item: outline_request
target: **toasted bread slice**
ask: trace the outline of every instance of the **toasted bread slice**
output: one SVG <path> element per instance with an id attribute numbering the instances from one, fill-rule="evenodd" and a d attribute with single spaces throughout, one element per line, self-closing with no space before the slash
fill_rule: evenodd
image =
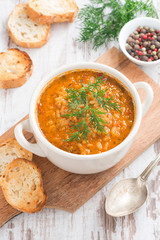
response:
<path id="1" fill-rule="evenodd" d="M 19 158 L 18 158 L 14 160 L 6 167 L 6 168 L 1 178 L 1 186 L 5 197 L 8 203 L 13 207 L 21 211 L 29 213 L 40 211 L 44 205 L 46 201 L 46 195 L 43 190 L 41 173 L 39 169 L 36 165 L 36 164 L 27 160 Z"/>
<path id="2" fill-rule="evenodd" d="M 46 24 L 38 24 L 30 19 L 27 14 L 27 4 L 18 4 L 11 13 L 8 20 L 8 31 L 11 38 L 17 45 L 27 48 L 38 48 L 42 46 L 47 43 L 49 36 L 50 29 L 50 25 Z"/>
<path id="3" fill-rule="evenodd" d="M 11 138 L 6 141 L 3 141 L 0 145 L 0 177 L 1 177 L 6 168 L 7 165 L 13 160 L 17 158 L 24 158 L 30 161 L 32 161 L 32 153 L 28 151 L 19 145 L 15 138 Z"/>
<path id="4" fill-rule="evenodd" d="M 0 88 L 5 89 L 19 87 L 23 85 L 31 75 L 33 70 L 33 64 L 31 59 L 27 53 L 19 50 L 17 49 L 10 49 L 6 52 L 1 52 L 0 55 Z"/>
<path id="5" fill-rule="evenodd" d="M 38 23 L 47 24 L 51 24 L 55 22 L 66 22 L 64 21 L 72 22 L 77 15 L 79 9 L 74 0 L 29 0 L 27 12 L 30 18 Z"/>

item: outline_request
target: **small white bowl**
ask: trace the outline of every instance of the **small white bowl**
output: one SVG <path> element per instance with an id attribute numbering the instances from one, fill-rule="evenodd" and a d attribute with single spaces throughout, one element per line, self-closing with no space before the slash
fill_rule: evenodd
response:
<path id="1" fill-rule="evenodd" d="M 160 30 L 160 20 L 158 19 L 147 17 L 139 17 L 130 21 L 124 25 L 120 32 L 119 37 L 119 44 L 122 51 L 126 56 L 128 59 L 137 64 L 143 66 L 152 66 L 157 64 L 160 63 L 160 59 L 155 61 L 149 62 L 141 61 L 136 59 L 129 54 L 126 49 L 126 42 L 130 34 L 134 32 L 140 25 L 145 26 L 146 26 Z"/>

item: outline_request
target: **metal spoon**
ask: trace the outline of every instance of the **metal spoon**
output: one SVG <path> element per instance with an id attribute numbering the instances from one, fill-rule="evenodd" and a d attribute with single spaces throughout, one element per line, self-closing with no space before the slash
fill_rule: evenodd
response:
<path id="1" fill-rule="evenodd" d="M 113 187 L 110 191 L 106 199 L 105 207 L 107 214 L 108 214 L 115 217 L 124 216 L 130 214 L 134 212 L 143 205 L 146 200 L 147 196 L 146 180 L 147 180 L 150 174 L 160 160 L 160 154 L 159 154 L 154 161 L 152 161 L 142 173 L 139 177 L 135 178 L 131 178 L 122 180 L 113 186 Z"/>

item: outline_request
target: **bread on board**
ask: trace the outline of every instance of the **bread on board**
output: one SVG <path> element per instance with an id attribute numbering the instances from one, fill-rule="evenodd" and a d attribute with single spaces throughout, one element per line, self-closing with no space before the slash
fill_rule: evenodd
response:
<path id="1" fill-rule="evenodd" d="M 30 161 L 32 161 L 32 153 L 25 149 L 21 146 L 19 144 L 16 140 L 15 138 L 12 138 L 2 142 L 0 145 L 0 177 L 2 176 L 3 172 L 4 172 L 7 165 L 12 161 L 17 158 L 24 158 Z"/>
<path id="2" fill-rule="evenodd" d="M 21 211 L 29 213 L 33 213 L 41 210 L 43 207 L 46 201 L 47 197 L 44 191 L 43 187 L 41 174 L 40 170 L 36 165 L 36 164 L 30 161 L 20 158 L 18 158 L 14 160 L 9 164 L 8 164 L 1 178 L 1 182 L 0 183 L 5 197 L 8 203 L 13 207 Z"/>

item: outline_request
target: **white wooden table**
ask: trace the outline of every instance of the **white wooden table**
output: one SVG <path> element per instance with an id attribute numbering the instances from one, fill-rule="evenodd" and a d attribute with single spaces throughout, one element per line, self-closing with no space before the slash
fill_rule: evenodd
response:
<path id="1" fill-rule="evenodd" d="M 108 184 L 83 206 L 73 214 L 64 211 L 53 209 L 43 209 L 41 212 L 33 214 L 22 214 L 14 218 L 3 226 L 0 230 L 0 240 L 46 240 L 105 240 L 147 240 L 160 239 L 160 170 L 158 166 L 148 180 L 148 185 L 149 197 L 143 207 L 137 212 L 126 217 L 114 218 L 106 215 L 104 208 L 105 197 L 112 185 L 121 179 L 128 177 L 136 177 L 144 168 L 160 151 L 160 140 L 153 145 L 120 174 Z M 89 44 L 78 43 L 76 39 L 78 35 L 77 22 L 71 24 L 65 23 L 52 25 L 50 37 L 49 41 L 46 45 L 39 49 L 21 49 L 26 51 L 32 59 L 34 64 L 34 69 L 33 74 L 26 84 L 19 88 L 6 90 L 0 90 L 0 135 L 2 134 L 28 113 L 30 99 L 33 92 L 37 85 L 43 78 L 46 74 L 53 71 L 57 68 L 64 65 L 82 61 L 93 61 L 106 51 L 109 48 L 114 45 L 118 47 L 117 43 L 114 43 L 101 47 L 96 53 Z M 6 25 L 7 19 L 9 14 L 15 5 L 25 1 L 17 0 L 0 0 L 0 52 L 5 51 L 11 47 L 17 47 L 11 40 L 8 35 Z M 150 69 L 144 68 L 142 69 L 151 76 L 155 81 L 160 82 L 160 65 Z M 77 4 L 81 7 L 87 0 L 77 0 Z M 160 4 L 158 0 L 154 0 L 158 7 Z"/>

